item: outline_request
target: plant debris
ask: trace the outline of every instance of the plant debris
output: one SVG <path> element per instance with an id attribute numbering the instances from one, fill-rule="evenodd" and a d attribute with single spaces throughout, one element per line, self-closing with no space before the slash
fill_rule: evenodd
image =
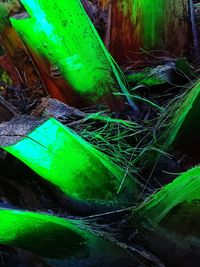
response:
<path id="1" fill-rule="evenodd" d="M 193 0 L 170 1 L 88 0 L 55 1 L 35 0 L 7 0 L 0 2 L 0 181 L 0 265 L 7 267 L 65 267 L 108 267 L 129 266 L 144 267 L 199 266 L 199 209 L 199 152 L 200 146 L 199 137 L 200 129 L 198 121 L 199 117 L 200 46 L 200 2 Z"/>

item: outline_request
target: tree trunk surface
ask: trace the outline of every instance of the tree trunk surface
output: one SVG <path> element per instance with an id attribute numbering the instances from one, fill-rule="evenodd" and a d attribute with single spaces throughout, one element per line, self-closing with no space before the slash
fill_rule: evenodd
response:
<path id="1" fill-rule="evenodd" d="M 191 18 L 190 2 L 187 0 L 182 0 L 178 1 L 174 0 L 155 0 L 151 1 L 145 0 L 117 0 L 110 3 L 110 26 L 107 33 L 109 42 L 107 44 L 114 58 L 121 64 L 127 63 L 130 60 L 140 60 L 142 57 L 141 49 L 148 51 L 155 50 L 163 50 L 177 57 L 184 55 L 188 49 L 192 47 L 194 42 L 192 36 L 193 31 L 192 27 Z M 101 0 L 100 4 L 104 6 L 109 2 Z"/>

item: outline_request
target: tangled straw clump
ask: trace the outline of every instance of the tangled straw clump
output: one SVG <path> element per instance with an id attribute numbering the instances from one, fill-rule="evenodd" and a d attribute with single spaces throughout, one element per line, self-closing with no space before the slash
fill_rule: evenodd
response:
<path id="1" fill-rule="evenodd" d="M 170 157 L 164 150 L 164 142 L 162 139 L 163 135 L 166 139 L 169 134 L 168 130 L 174 116 L 188 94 L 190 86 L 188 85 L 182 87 L 178 94 L 168 93 L 166 101 L 162 102 L 162 108 L 157 110 L 157 103 L 159 106 L 160 102 L 156 97 L 148 101 L 153 100 L 154 105 L 149 104 L 145 99 L 144 104 L 152 107 L 146 112 L 154 114 L 151 117 L 144 114 L 142 119 L 137 122 L 133 121 L 130 117 L 126 120 L 118 119 L 115 113 L 106 111 L 98 112 L 93 111 L 92 113 L 88 110 L 84 119 L 73 122 L 73 124 L 65 123 L 82 137 L 102 152 L 110 156 L 111 160 L 119 166 L 124 169 L 127 174 L 130 174 L 135 177 L 139 177 L 140 181 L 143 182 L 148 188 L 148 183 L 146 179 L 141 176 L 141 171 L 144 166 L 144 162 L 152 159 L 147 158 L 152 154 L 163 155 Z M 140 97 L 140 101 L 142 101 L 142 97 Z"/>

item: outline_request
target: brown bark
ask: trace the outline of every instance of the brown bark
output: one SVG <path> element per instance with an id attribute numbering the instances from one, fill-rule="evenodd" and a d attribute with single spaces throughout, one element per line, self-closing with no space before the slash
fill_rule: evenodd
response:
<path id="1" fill-rule="evenodd" d="M 3 45 L 7 55 L 10 59 L 15 67 L 15 68 L 17 72 L 18 78 L 20 81 L 20 85 L 24 87 L 25 88 L 31 88 L 40 85 L 41 83 L 40 79 L 30 59 L 30 56 L 27 51 L 26 48 L 21 40 L 15 32 L 13 28 L 10 26 L 4 28 L 4 30 L 1 35 L 1 41 Z"/>
<path id="2" fill-rule="evenodd" d="M 5 54 L 5 55 L 0 56 L 0 68 L 4 70 L 9 76 L 15 86 L 19 86 L 20 84 L 21 83 L 16 70 L 14 65 L 12 61 L 9 57 L 9 56 Z"/>
<path id="3" fill-rule="evenodd" d="M 110 27 L 108 27 L 107 38 L 111 42 L 107 44 L 114 58 L 121 64 L 127 63 L 129 58 L 131 61 L 144 59 L 144 57 L 141 53 L 141 48 L 148 51 L 153 50 L 163 50 L 175 56 L 182 56 L 190 49 L 193 44 L 193 40 L 191 35 L 192 29 L 190 19 L 190 15 L 189 0 L 183 0 L 178 1 L 174 0 L 157 0 L 151 1 L 147 0 L 143 1 L 137 0 L 116 0 L 111 2 L 110 6 L 111 10 L 110 15 Z M 100 0 L 100 5 L 105 6 L 109 1 Z"/>

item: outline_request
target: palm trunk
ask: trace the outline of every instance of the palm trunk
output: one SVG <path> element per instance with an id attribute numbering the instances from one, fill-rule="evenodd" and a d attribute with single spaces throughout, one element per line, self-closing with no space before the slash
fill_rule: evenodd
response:
<path id="1" fill-rule="evenodd" d="M 151 1 L 147 0 L 117 0 L 111 2 L 110 7 L 111 8 L 110 17 L 111 27 L 108 28 L 107 39 L 111 41 L 108 45 L 112 54 L 117 60 L 121 64 L 127 63 L 128 60 L 139 60 L 143 59 L 141 52 L 141 48 L 148 51 L 155 50 L 163 50 L 177 57 L 185 54 L 194 44 L 193 36 L 195 33 L 194 24 L 193 27 L 190 18 L 192 13 L 190 9 L 192 6 L 188 0 L 182 0 L 178 1 L 174 0 L 155 0 Z M 100 1 L 101 4 L 105 5 L 109 1 Z"/>

